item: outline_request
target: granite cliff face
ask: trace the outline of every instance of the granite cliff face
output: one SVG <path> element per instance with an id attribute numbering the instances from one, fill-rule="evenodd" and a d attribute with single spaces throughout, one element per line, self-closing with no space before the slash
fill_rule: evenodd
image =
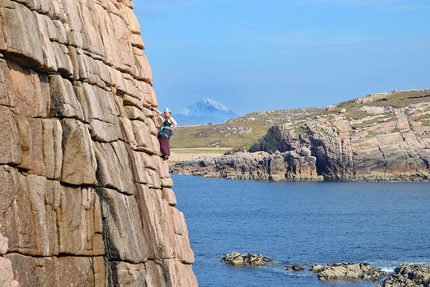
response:
<path id="1" fill-rule="evenodd" d="M 183 214 L 175 208 L 176 201 L 167 164 L 160 159 L 156 128 L 151 107 L 157 106 L 150 67 L 143 51 L 144 46 L 140 33 L 140 26 L 133 12 L 133 3 L 129 0 L 1 0 L 0 5 L 0 261 L 0 286 L 198 286 L 191 265 L 194 259 Z"/>
<path id="2" fill-rule="evenodd" d="M 250 153 L 243 152 L 212 159 L 178 163 L 171 168 L 172 172 L 185 174 L 236 179 L 271 180 L 275 181 L 294 180 L 341 180 L 364 181 L 428 181 L 430 177 L 430 90 L 412 90 L 368 95 L 368 96 L 327 108 L 323 111 L 317 110 L 311 115 L 297 113 L 285 120 L 285 124 L 272 126 L 261 140 L 250 149 Z"/>

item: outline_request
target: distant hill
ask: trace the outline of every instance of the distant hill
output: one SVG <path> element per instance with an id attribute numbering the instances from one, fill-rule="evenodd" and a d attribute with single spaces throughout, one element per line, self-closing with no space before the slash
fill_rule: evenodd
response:
<path id="1" fill-rule="evenodd" d="M 205 98 L 189 106 L 179 114 L 174 114 L 173 116 L 179 125 L 191 125 L 206 124 L 210 123 L 217 124 L 225 122 L 225 121 L 238 116 L 236 113 L 231 110 L 226 106 L 209 98 Z"/>

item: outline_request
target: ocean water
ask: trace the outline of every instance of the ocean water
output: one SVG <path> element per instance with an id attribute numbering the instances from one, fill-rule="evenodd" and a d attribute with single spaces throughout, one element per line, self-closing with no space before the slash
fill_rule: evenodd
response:
<path id="1" fill-rule="evenodd" d="M 195 262 L 192 267 L 201 287 L 223 286 L 376 286 L 382 282 L 348 281 L 319 281 L 316 275 L 308 270 L 315 264 L 327 265 L 331 263 L 346 262 L 355 263 L 366 262 L 387 271 L 393 271 L 396 266 L 405 263 L 417 263 L 430 264 L 430 183 L 366 183 L 344 182 L 287 182 L 281 183 L 238 181 L 172 175 L 174 189 L 178 203 L 177 208 L 184 213 L 188 229 L 191 246 L 195 254 Z M 238 267 L 221 263 L 221 258 L 233 251 L 244 253 L 257 253 L 275 260 L 275 263 L 259 267 Z M 305 268 L 305 272 L 288 272 L 285 266 L 299 265 Z"/>

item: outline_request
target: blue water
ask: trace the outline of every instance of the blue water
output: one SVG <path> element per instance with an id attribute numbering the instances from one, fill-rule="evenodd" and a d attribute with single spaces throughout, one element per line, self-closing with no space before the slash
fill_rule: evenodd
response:
<path id="1" fill-rule="evenodd" d="M 387 271 L 393 271 L 396 266 L 405 263 L 419 263 L 430 264 L 430 183 L 365 183 L 343 182 L 290 182 L 278 183 L 224 180 L 172 175 L 174 189 L 178 203 L 177 208 L 185 214 L 191 246 L 195 254 L 195 262 L 192 267 L 201 287 L 218 286 L 376 286 L 381 282 L 347 281 L 319 281 L 317 275 L 307 270 L 315 264 L 323 265 L 332 263 L 345 262 L 355 263 L 366 262 Z M 221 258 L 232 251 L 244 253 L 258 253 L 276 260 L 276 263 L 260 267 L 237 267 L 219 262 Z M 298 265 L 305 267 L 305 272 L 285 272 L 285 266 Z"/>

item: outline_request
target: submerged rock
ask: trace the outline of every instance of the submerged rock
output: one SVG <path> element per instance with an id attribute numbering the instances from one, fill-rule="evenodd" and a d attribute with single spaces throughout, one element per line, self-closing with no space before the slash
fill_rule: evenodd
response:
<path id="1" fill-rule="evenodd" d="M 257 254 L 245 253 L 242 254 L 238 252 L 231 252 L 233 253 L 226 254 L 226 256 L 221 259 L 221 262 L 234 265 L 258 266 L 261 266 L 267 263 L 274 262 L 274 260 L 263 256 L 261 254 Z"/>
<path id="2" fill-rule="evenodd" d="M 288 271 L 292 271 L 297 272 L 304 271 L 304 268 L 300 266 L 296 265 L 292 265 L 294 266 L 287 266 L 286 269 Z"/>

